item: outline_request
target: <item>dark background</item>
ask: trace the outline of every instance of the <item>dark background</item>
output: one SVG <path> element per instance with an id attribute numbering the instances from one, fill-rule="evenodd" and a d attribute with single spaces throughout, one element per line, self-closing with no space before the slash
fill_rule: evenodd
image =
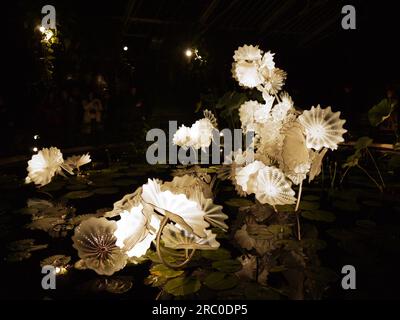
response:
<path id="1" fill-rule="evenodd" d="M 32 135 L 40 132 L 43 144 L 49 145 L 68 146 L 95 142 L 79 138 L 81 115 L 79 101 L 87 95 L 97 75 L 102 74 L 108 85 L 106 123 L 100 142 L 132 140 L 138 127 L 134 125 L 121 136 L 121 126 L 129 127 L 129 120 L 160 126 L 169 119 L 187 123 L 198 117 L 195 113 L 195 105 L 205 93 L 212 93 L 216 98 L 231 90 L 243 91 L 231 77 L 232 56 L 237 47 L 246 44 L 259 45 L 262 50 L 275 52 L 276 65 L 289 73 L 285 88 L 292 96 L 297 107 L 306 108 L 317 104 L 332 105 L 334 110 L 341 110 L 351 129 L 364 121 L 369 108 L 385 97 L 387 87 L 399 87 L 398 36 L 398 12 L 391 1 L 361 1 L 299 0 L 295 1 L 265 0 L 181 0 L 111 1 L 107 2 L 87 1 L 19 1 L 2 4 L 1 52 L 0 95 L 2 105 L 1 124 L 1 155 L 27 153 L 32 144 Z M 36 28 L 42 19 L 41 9 L 44 4 L 54 4 L 61 45 L 55 51 L 55 73 L 49 88 L 41 79 L 40 40 Z M 51 92 L 56 96 L 51 102 L 56 104 L 63 90 L 70 94 L 76 89 L 78 105 L 71 116 L 69 106 L 59 107 L 57 123 L 44 117 L 40 108 Z M 357 13 L 357 30 L 343 30 L 341 26 L 341 8 L 348 3 L 354 5 Z M 187 59 L 183 54 L 187 47 L 197 48 L 207 62 L 202 64 Z M 144 103 L 139 113 L 137 109 L 127 118 L 122 110 L 138 100 Z M 133 101 L 129 93 L 135 87 L 137 93 Z M 130 47 L 126 53 L 122 49 L 124 45 Z"/>

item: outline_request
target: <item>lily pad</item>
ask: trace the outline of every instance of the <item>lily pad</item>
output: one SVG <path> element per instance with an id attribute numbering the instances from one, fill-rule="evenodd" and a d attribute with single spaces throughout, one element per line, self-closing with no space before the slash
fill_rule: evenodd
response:
<path id="1" fill-rule="evenodd" d="M 312 201 L 319 201 L 320 199 L 320 197 L 315 195 L 306 195 L 302 197 L 302 200 L 314 202 Z"/>
<path id="2" fill-rule="evenodd" d="M 334 214 L 331 212 L 323 210 L 316 210 L 312 211 L 304 211 L 301 213 L 302 217 L 303 217 L 309 220 L 319 221 L 326 222 L 331 222 L 335 221 L 336 218 Z"/>
<path id="3" fill-rule="evenodd" d="M 70 199 L 82 199 L 90 197 L 94 195 L 94 193 L 90 191 L 73 191 L 64 195 L 65 198 Z"/>
<path id="4" fill-rule="evenodd" d="M 304 200 L 300 202 L 300 204 L 299 208 L 302 210 L 316 210 L 320 207 L 319 203 L 315 202 L 307 201 L 304 201 Z"/>
<path id="5" fill-rule="evenodd" d="M 232 198 L 234 199 L 230 199 L 226 201 L 225 200 L 225 204 L 232 207 L 245 207 L 254 205 L 255 204 L 251 201 L 247 199 L 239 198 Z"/>
<path id="6" fill-rule="evenodd" d="M 209 274 L 205 279 L 204 284 L 211 289 L 216 290 L 225 290 L 230 289 L 234 287 L 238 284 L 238 280 L 237 276 L 234 275 L 221 272 L 216 272 Z"/>
<path id="7" fill-rule="evenodd" d="M 200 289 L 201 285 L 201 283 L 197 278 L 191 277 L 185 277 L 181 277 L 175 278 L 168 281 L 164 287 L 165 291 L 175 296 L 183 296 L 191 294 L 196 292 Z"/>
<path id="8" fill-rule="evenodd" d="M 242 264 L 237 260 L 220 260 L 212 263 L 212 267 L 222 272 L 229 273 L 233 273 L 238 271 L 242 269 Z"/>
<path id="9" fill-rule="evenodd" d="M 215 261 L 222 260 L 226 260 L 230 258 L 231 256 L 230 252 L 228 250 L 221 248 L 217 250 L 205 250 L 201 252 L 203 257 L 207 259 Z"/>

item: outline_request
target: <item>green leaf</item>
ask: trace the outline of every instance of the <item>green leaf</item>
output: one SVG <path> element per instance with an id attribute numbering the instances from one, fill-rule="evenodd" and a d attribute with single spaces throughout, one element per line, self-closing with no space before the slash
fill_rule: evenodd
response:
<path id="1" fill-rule="evenodd" d="M 334 214 L 328 211 L 322 210 L 316 210 L 314 211 L 304 211 L 301 213 L 302 217 L 303 217 L 310 220 L 326 222 L 331 222 L 335 221 L 336 218 Z"/>
<path id="2" fill-rule="evenodd" d="M 372 107 L 368 112 L 368 117 L 370 122 L 372 126 L 377 126 L 387 119 L 391 114 L 395 108 L 397 104 L 397 100 L 395 99 L 390 99 L 384 98 L 386 99 L 381 100 L 378 104 Z"/>
<path id="3" fill-rule="evenodd" d="M 183 274 L 185 272 L 182 270 L 175 270 L 168 267 L 163 264 L 156 264 L 158 265 L 154 265 L 150 270 L 150 273 L 156 276 L 161 277 L 168 279 L 177 277 Z"/>
<path id="4" fill-rule="evenodd" d="M 200 289 L 201 285 L 201 283 L 197 278 L 191 277 L 179 277 L 168 281 L 164 287 L 165 291 L 175 296 L 183 296 L 191 294 L 196 292 Z"/>
<path id="5" fill-rule="evenodd" d="M 94 193 L 90 191 L 73 191 L 64 195 L 65 198 L 70 199 L 82 199 L 90 197 L 94 195 Z"/>
<path id="6" fill-rule="evenodd" d="M 216 261 L 212 263 L 212 267 L 222 272 L 229 273 L 234 273 L 242 269 L 242 264 L 237 260 L 219 260 L 221 261 Z"/>
<path id="7" fill-rule="evenodd" d="M 231 258 L 231 255 L 229 251 L 225 249 L 221 248 L 217 249 L 219 250 L 203 250 L 201 253 L 204 258 L 215 261 L 222 260 L 226 260 Z"/>
<path id="8" fill-rule="evenodd" d="M 234 287 L 238 284 L 238 278 L 234 275 L 221 272 L 216 272 L 209 274 L 205 279 L 204 284 L 208 287 L 214 290 L 225 290 L 230 289 Z"/>
<path id="9" fill-rule="evenodd" d="M 270 268 L 268 271 L 273 273 L 277 273 L 285 271 L 288 269 L 286 266 L 282 265 L 278 266 L 275 266 Z"/>
<path id="10" fill-rule="evenodd" d="M 373 143 L 373 139 L 372 139 L 369 137 L 365 136 L 360 138 L 356 141 L 354 148 L 359 151 L 368 147 Z"/>
<path id="11" fill-rule="evenodd" d="M 336 200 L 333 204 L 334 207 L 339 209 L 343 211 L 356 212 L 360 210 L 360 208 L 359 206 L 354 200 L 352 201 Z"/>
<path id="12" fill-rule="evenodd" d="M 319 203 L 307 201 L 305 201 L 304 200 L 300 202 L 300 204 L 299 208 L 302 210 L 317 210 L 319 207 L 320 206 Z"/>
<path id="13" fill-rule="evenodd" d="M 233 207 L 242 207 L 251 206 L 255 204 L 251 201 L 246 199 L 240 198 L 233 198 L 226 201 L 225 202 L 226 205 Z"/>

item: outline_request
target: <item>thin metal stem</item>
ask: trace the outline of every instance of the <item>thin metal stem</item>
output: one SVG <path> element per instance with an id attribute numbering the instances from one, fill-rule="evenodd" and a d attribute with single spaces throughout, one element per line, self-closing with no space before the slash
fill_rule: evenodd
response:
<path id="1" fill-rule="evenodd" d="M 297 237 L 300 242 L 301 239 L 301 228 L 300 224 L 298 211 L 301 199 L 302 191 L 302 187 L 303 179 L 300 183 L 298 195 L 298 197 L 295 210 L 297 225 Z"/>
<path id="2" fill-rule="evenodd" d="M 377 170 L 379 176 L 382 183 L 383 188 L 386 188 L 383 178 L 379 169 L 376 162 L 369 149 L 367 148 L 366 147 L 367 152 L 372 160 L 372 161 L 374 165 Z"/>
<path id="3" fill-rule="evenodd" d="M 161 222 L 160 227 L 157 233 L 156 240 L 156 248 L 157 254 L 161 262 L 168 267 L 173 269 L 177 269 L 182 267 L 186 265 L 191 259 L 195 253 L 196 249 L 192 249 L 192 251 L 188 254 L 187 255 L 186 258 L 182 263 L 174 265 L 166 261 L 162 255 L 161 250 L 161 246 L 160 242 L 162 233 L 169 220 L 168 214 L 166 214 Z M 186 252 L 187 253 L 187 249 Z"/>
<path id="4" fill-rule="evenodd" d="M 381 192 L 383 192 L 382 187 L 383 186 L 380 186 L 377 182 L 364 168 L 359 165 L 356 166 L 360 169 L 373 181 L 380 191 Z"/>

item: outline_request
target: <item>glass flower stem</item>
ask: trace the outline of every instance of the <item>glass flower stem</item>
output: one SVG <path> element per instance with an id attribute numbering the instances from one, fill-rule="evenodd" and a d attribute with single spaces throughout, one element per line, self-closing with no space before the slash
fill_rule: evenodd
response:
<path id="1" fill-rule="evenodd" d="M 372 160 L 373 163 L 375 167 L 376 168 L 382 184 L 383 189 L 384 188 L 386 188 L 383 178 L 379 169 L 376 162 L 369 149 L 367 148 L 366 147 L 367 152 Z"/>
<path id="2" fill-rule="evenodd" d="M 172 264 L 166 261 L 163 256 L 161 252 L 161 245 L 160 243 L 161 237 L 163 230 L 169 221 L 170 219 L 167 213 L 161 222 L 160 227 L 157 233 L 156 240 L 156 248 L 157 254 L 161 262 L 166 266 L 172 269 L 176 269 L 180 268 L 184 266 L 190 261 L 194 254 L 196 250 L 197 249 L 192 249 L 192 251 L 188 254 L 183 262 L 179 264 Z"/>
<path id="3" fill-rule="evenodd" d="M 342 184 L 344 179 L 348 172 L 351 168 L 351 166 L 348 166 L 345 171 L 341 178 L 340 182 L 340 186 Z"/>
<path id="4" fill-rule="evenodd" d="M 373 181 L 380 191 L 381 192 L 383 192 L 382 186 L 380 185 L 379 184 L 368 172 L 368 171 L 359 165 L 357 163 L 357 167 L 360 169 Z"/>
<path id="5" fill-rule="evenodd" d="M 303 181 L 301 181 L 299 187 L 298 197 L 295 210 L 297 225 L 297 237 L 300 242 L 301 239 L 301 228 L 300 224 L 298 211 L 301 199 L 302 191 L 302 185 Z"/>

